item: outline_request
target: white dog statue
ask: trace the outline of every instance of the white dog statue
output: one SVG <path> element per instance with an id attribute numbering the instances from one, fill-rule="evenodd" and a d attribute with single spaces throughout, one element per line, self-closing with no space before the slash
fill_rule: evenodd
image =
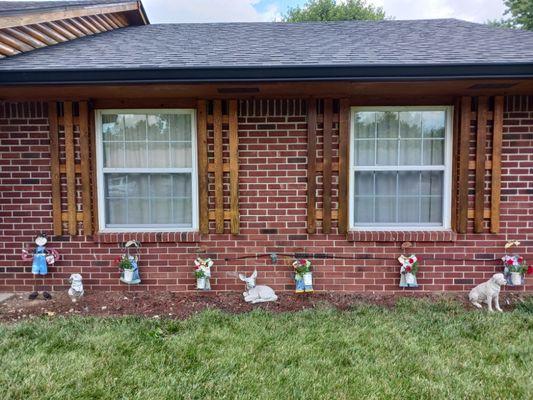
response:
<path id="1" fill-rule="evenodd" d="M 487 304 L 489 313 L 493 311 L 492 306 L 493 300 L 496 311 L 503 312 L 499 304 L 499 297 L 501 286 L 506 285 L 507 282 L 502 273 L 497 273 L 492 276 L 491 279 L 484 283 L 480 284 L 472 289 L 469 294 L 469 299 L 473 305 L 478 308 L 482 308 L 480 302 L 484 302 Z"/>
<path id="2" fill-rule="evenodd" d="M 239 278 L 246 283 L 246 287 L 247 291 L 242 293 L 245 301 L 253 304 L 263 302 L 267 302 L 276 301 L 278 298 L 275 293 L 273 289 L 268 286 L 264 285 L 260 285 L 256 286 L 257 270 L 254 270 L 253 274 L 249 278 L 242 274 L 239 274 Z"/>
<path id="3" fill-rule="evenodd" d="M 79 274 L 72 274 L 69 279 L 71 286 L 68 291 L 68 295 L 69 295 L 73 302 L 76 302 L 78 298 L 80 298 L 83 296 L 84 292 L 82 281 L 82 276 Z"/>

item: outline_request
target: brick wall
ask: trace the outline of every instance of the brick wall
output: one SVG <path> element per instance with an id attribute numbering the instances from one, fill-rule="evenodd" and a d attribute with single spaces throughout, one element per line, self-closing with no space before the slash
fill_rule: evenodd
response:
<path id="1" fill-rule="evenodd" d="M 282 254 L 302 253 L 311 254 L 315 272 L 315 288 L 319 290 L 400 292 L 397 259 L 402 241 L 407 240 L 414 242 L 413 251 L 422 260 L 418 277 L 421 291 L 465 291 L 501 270 L 501 264 L 491 260 L 501 257 L 503 246 L 508 238 L 522 241 L 521 253 L 533 264 L 533 97 L 515 96 L 506 99 L 504 123 L 501 222 L 501 234 L 456 234 L 416 233 L 327 235 L 306 233 L 306 129 L 305 102 L 298 100 L 272 101 L 243 101 L 239 103 L 240 201 L 241 224 L 240 235 L 218 234 L 116 234 L 51 238 L 50 245 L 58 249 L 63 258 L 43 281 L 49 289 L 60 290 L 67 286 L 66 279 L 71 273 L 81 272 L 87 290 L 161 290 L 182 291 L 193 290 L 192 261 L 199 255 L 215 259 L 213 290 L 243 290 L 243 284 L 234 276 L 236 272 L 250 272 L 256 267 L 259 272 L 259 283 L 269 284 L 276 290 L 292 290 L 291 270 Z M 42 231 L 52 233 L 48 124 L 46 107 L 40 102 L 0 103 L 0 218 L 0 291 L 31 291 L 36 282 L 31 274 L 31 263 L 20 258 L 22 248 L 32 245 L 35 234 Z M 121 253 L 120 243 L 132 237 L 140 239 L 143 243 L 140 267 L 143 285 L 129 287 L 119 283 L 117 270 L 112 261 Z M 268 256 L 255 256 L 273 252 L 280 254 L 280 260 L 274 265 Z M 505 290 L 533 290 L 532 277 L 527 286 Z M 459 261 L 432 260 L 434 257 L 451 257 Z M 338 140 L 334 130 L 334 144 Z M 348 259 L 355 257 L 370 259 Z"/>

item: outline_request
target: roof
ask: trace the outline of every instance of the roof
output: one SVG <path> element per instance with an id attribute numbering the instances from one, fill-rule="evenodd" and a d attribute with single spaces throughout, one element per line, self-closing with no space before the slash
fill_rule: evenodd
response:
<path id="1" fill-rule="evenodd" d="M 269 79 L 294 79 L 297 70 L 299 79 L 333 79 L 382 76 L 387 71 L 407 77 L 418 77 L 432 73 L 445 74 L 449 73 L 470 76 L 533 76 L 533 32 L 498 28 L 452 19 L 434 20 L 402 20 L 290 23 L 161 24 L 129 27 L 69 42 L 0 60 L 0 82 L 40 76 L 42 82 L 69 79 L 73 81 L 158 80 L 197 80 L 201 78 L 214 80 Z"/>
<path id="2" fill-rule="evenodd" d="M 40 11 L 47 11 L 75 7 L 84 7 L 98 5 L 105 5 L 121 3 L 135 3 L 137 0 L 73 0 L 69 1 L 0 1 L 0 16 Z"/>

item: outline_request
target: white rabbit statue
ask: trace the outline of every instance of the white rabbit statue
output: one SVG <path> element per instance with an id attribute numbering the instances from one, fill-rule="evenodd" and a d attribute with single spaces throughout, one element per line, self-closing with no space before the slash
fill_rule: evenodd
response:
<path id="1" fill-rule="evenodd" d="M 278 298 L 275 293 L 273 289 L 266 285 L 262 285 L 256 286 L 257 270 L 254 270 L 253 274 L 249 278 L 242 274 L 239 274 L 239 278 L 246 283 L 246 292 L 243 292 L 244 299 L 245 301 L 253 304 L 257 303 L 264 302 L 276 301 Z"/>

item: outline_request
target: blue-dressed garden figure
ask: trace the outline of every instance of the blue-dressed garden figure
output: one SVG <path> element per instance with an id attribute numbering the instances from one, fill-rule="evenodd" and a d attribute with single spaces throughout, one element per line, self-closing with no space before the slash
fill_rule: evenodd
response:
<path id="1" fill-rule="evenodd" d="M 59 254 L 56 250 L 46 247 L 48 241 L 45 234 L 41 233 L 36 237 L 35 242 L 36 246 L 32 252 L 23 249 L 23 253 L 22 256 L 23 260 L 27 260 L 32 259 L 32 273 L 36 279 L 41 278 L 48 274 L 48 265 L 53 265 L 59 258 Z M 36 285 L 33 292 L 29 295 L 29 299 L 33 300 L 37 298 L 39 294 L 38 286 Z M 51 296 L 43 287 L 42 294 L 45 299 L 51 299 Z"/>

